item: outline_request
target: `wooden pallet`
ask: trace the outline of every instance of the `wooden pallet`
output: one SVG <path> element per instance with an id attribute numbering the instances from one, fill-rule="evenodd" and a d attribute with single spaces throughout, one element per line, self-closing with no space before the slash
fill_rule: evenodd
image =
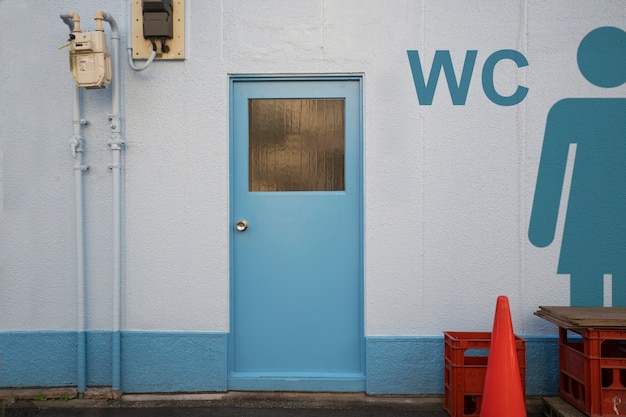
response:
<path id="1" fill-rule="evenodd" d="M 540 306 L 538 310 L 534 314 L 563 328 L 569 329 L 582 328 L 617 329 L 626 329 L 626 307 L 575 307 L 553 306 Z"/>
<path id="2" fill-rule="evenodd" d="M 544 406 L 544 417 L 589 417 L 562 399 L 558 397 L 547 397 L 543 398 Z"/>

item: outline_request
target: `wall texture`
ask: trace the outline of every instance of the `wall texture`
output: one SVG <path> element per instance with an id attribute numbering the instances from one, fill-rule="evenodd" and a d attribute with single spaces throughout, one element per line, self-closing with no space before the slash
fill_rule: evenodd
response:
<path id="1" fill-rule="evenodd" d="M 517 334 L 537 337 L 535 364 L 531 393 L 553 392 L 555 380 L 543 369 L 555 353 L 547 341 L 557 333 L 554 326 L 532 315 L 539 305 L 568 305 L 569 276 L 556 274 L 560 238 L 548 248 L 536 248 L 528 241 L 527 232 L 547 114 L 554 102 L 566 97 L 625 97 L 626 87 L 603 89 L 592 86 L 579 73 L 576 62 L 577 45 L 588 32 L 603 25 L 625 28 L 626 9 L 621 0 L 508 0 L 495 5 L 493 1 L 333 0 L 302 1 L 186 0 L 186 60 L 154 63 L 144 72 L 134 72 L 122 61 L 122 129 L 125 142 L 123 186 L 123 294 L 122 327 L 131 343 L 139 334 L 167 334 L 153 343 L 178 350 L 168 335 L 180 333 L 189 337 L 192 352 L 216 352 L 219 371 L 202 367 L 216 379 L 189 386 L 175 382 L 165 386 L 141 385 L 143 369 L 150 369 L 149 359 L 125 356 L 126 391 L 225 390 L 225 336 L 229 331 L 229 74 L 362 74 L 364 79 L 364 320 L 368 346 L 368 388 L 369 392 L 441 393 L 441 379 L 413 381 L 411 371 L 400 369 L 393 381 L 384 381 L 385 364 L 413 358 L 424 375 L 441 371 L 441 334 L 447 330 L 487 331 L 491 328 L 496 297 L 508 295 Z M 12 335 L 76 331 L 76 295 L 72 156 L 69 144 L 72 134 L 72 82 L 68 69 L 67 49 L 58 50 L 69 34 L 58 13 L 79 12 L 85 29 L 93 30 L 92 12 L 101 8 L 117 18 L 125 48 L 130 16 L 125 0 L 71 1 L 0 0 L 0 376 L 0 386 L 76 384 L 71 371 L 61 377 L 32 375 L 13 379 L 21 368 L 11 368 Z M 97 356 L 107 357 L 106 338 L 112 327 L 111 183 L 108 120 L 111 90 L 81 91 L 85 125 L 85 217 L 88 332 L 105 341 Z M 478 51 L 465 105 L 453 105 L 442 71 L 432 105 L 419 105 L 406 50 L 419 50 L 426 77 L 437 50 L 448 51 L 459 79 L 467 51 Z M 530 89 L 524 101 L 514 106 L 498 106 L 487 97 L 480 78 L 486 58 L 505 48 L 520 52 L 530 63 L 520 69 L 510 60 L 502 60 L 494 70 L 494 86 L 501 95 L 511 95 L 519 84 Z M 110 384 L 108 372 L 91 371 L 89 384 Z M 185 368 L 172 367 L 171 373 L 181 379 Z M 437 356 L 431 365 L 421 360 L 434 351 Z"/>

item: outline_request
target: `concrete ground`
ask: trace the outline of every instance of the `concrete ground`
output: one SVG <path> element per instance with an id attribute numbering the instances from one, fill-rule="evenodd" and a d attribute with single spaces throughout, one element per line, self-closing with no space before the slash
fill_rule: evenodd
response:
<path id="1" fill-rule="evenodd" d="M 157 415 L 161 417 L 199 417 L 203 416 L 220 417 L 350 417 L 450 417 L 443 407 L 442 397 L 368 396 L 361 393 L 350 394 L 229 392 L 224 394 L 124 395 L 119 400 L 98 398 L 76 399 L 67 394 L 53 393 L 25 395 L 23 391 L 11 396 L 11 392 L 0 390 L 0 417 L 63 417 L 84 416 L 89 417 L 112 416 L 145 417 Z M 527 417 L 544 417 L 544 412 L 544 400 L 540 398 L 531 398 L 527 400 Z M 571 416 L 557 413 L 545 415 L 551 417 Z"/>

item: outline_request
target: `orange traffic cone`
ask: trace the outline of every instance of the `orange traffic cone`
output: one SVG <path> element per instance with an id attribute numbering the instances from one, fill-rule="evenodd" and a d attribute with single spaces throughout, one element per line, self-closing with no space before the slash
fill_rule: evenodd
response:
<path id="1" fill-rule="evenodd" d="M 517 355 L 508 299 L 506 296 L 498 296 L 488 358 L 480 415 L 482 417 L 527 417 L 523 391 L 521 383 L 520 370 Z"/>

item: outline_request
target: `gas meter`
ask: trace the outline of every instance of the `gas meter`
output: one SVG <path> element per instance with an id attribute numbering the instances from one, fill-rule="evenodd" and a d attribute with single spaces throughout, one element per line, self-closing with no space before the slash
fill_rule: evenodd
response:
<path id="1" fill-rule="evenodd" d="M 104 31 L 97 30 L 93 32 L 85 31 L 72 32 L 70 35 L 70 68 L 74 81 L 79 87 L 92 88 L 106 88 L 110 82 L 112 70 L 111 65 L 111 58 Z"/>

